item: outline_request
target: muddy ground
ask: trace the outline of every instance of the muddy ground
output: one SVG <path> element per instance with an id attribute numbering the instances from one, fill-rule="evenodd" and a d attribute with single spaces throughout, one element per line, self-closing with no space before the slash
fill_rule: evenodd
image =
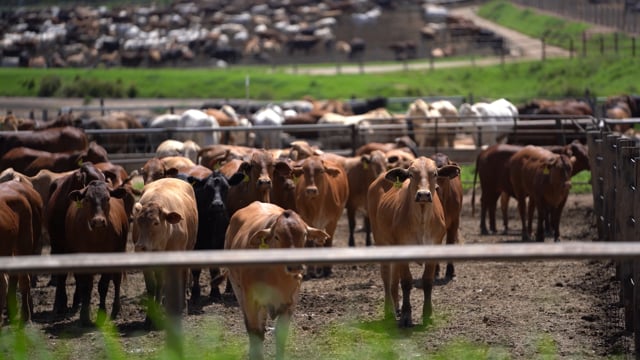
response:
<path id="1" fill-rule="evenodd" d="M 456 263 L 456 277 L 450 282 L 439 281 L 434 291 L 433 300 L 435 312 L 434 325 L 427 328 L 418 327 L 400 334 L 389 332 L 394 344 L 399 344 L 390 358 L 409 358 L 440 351 L 458 341 L 492 348 L 486 357 L 529 359 L 539 357 L 543 351 L 550 351 L 556 358 L 595 359 L 613 356 L 630 357 L 633 352 L 633 337 L 623 332 L 622 310 L 618 305 L 614 265 L 608 261 L 582 260 L 576 261 L 487 262 Z M 335 265 L 332 277 L 303 281 L 299 305 L 293 321 L 288 350 L 291 358 L 332 358 L 331 343 L 309 346 L 311 339 L 324 337 L 332 326 L 356 326 L 379 323 L 382 318 L 383 291 L 378 265 Z M 65 359 L 95 359 L 103 345 L 100 331 L 80 327 L 77 313 L 64 318 L 55 318 L 52 313 L 54 287 L 47 286 L 48 276 L 41 276 L 34 291 L 35 311 L 32 327 L 47 342 L 50 349 L 64 349 Z M 122 350 L 130 357 L 155 358 L 164 345 L 164 333 L 160 331 L 146 331 L 143 327 L 145 313 L 141 303 L 144 286 L 141 272 L 128 272 L 123 288 L 121 313 L 115 322 Z M 223 335 L 218 335 L 218 341 L 236 341 L 246 350 L 247 340 L 241 313 L 232 295 L 224 295 L 221 302 L 202 301 L 192 305 L 183 322 L 185 335 L 206 342 L 212 322 Z M 597 233 L 592 220 L 592 195 L 571 195 L 564 212 L 561 231 L 562 241 L 594 241 Z M 479 236 L 479 216 L 471 217 L 470 194 L 466 194 L 460 232 L 464 243 L 499 243 L 520 241 L 519 224 L 513 201 L 510 209 L 511 231 L 506 235 Z M 343 216 L 335 237 L 334 247 L 346 247 L 347 233 L 346 216 Z M 414 309 L 414 322 L 420 324 L 421 290 L 414 290 L 412 298 Z M 271 357 L 274 351 L 273 334 L 268 332 L 266 342 L 266 353 Z M 357 246 L 364 246 L 364 235 L 357 233 Z M 417 279 L 421 267 L 412 264 L 412 271 Z M 74 281 L 69 281 L 68 294 L 72 294 Z M 94 288 L 94 311 L 97 306 L 97 292 Z M 203 278 L 204 295 L 210 291 Z"/>

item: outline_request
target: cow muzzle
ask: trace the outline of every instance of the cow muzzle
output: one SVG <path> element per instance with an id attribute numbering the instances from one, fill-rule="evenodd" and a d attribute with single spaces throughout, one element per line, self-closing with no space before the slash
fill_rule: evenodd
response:
<path id="1" fill-rule="evenodd" d="M 415 201 L 420 203 L 429 202 L 429 203 L 433 201 L 432 195 L 431 191 L 427 190 L 419 190 L 418 192 L 417 190 L 415 197 Z"/>
<path id="2" fill-rule="evenodd" d="M 307 186 L 305 190 L 305 194 L 310 197 L 314 197 L 318 196 L 319 192 L 318 188 L 315 186 Z"/>
<path id="3" fill-rule="evenodd" d="M 306 269 L 307 268 L 303 265 L 287 265 L 285 268 L 287 273 L 295 277 L 298 276 L 302 277 L 301 276 L 305 273 Z"/>
<path id="4" fill-rule="evenodd" d="M 259 178 L 257 181 L 257 187 L 260 189 L 271 189 L 272 183 L 270 179 L 268 178 Z"/>
<path id="5" fill-rule="evenodd" d="M 89 220 L 89 229 L 92 230 L 95 228 L 102 228 L 106 227 L 107 223 L 107 221 L 105 217 L 93 217 L 93 218 Z"/>

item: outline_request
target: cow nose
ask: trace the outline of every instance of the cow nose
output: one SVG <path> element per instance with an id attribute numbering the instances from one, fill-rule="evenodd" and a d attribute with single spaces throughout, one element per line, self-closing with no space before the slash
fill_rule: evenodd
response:
<path id="1" fill-rule="evenodd" d="M 432 202 L 432 196 L 431 191 L 427 190 L 420 190 L 416 192 L 415 201 L 418 202 Z"/>
<path id="2" fill-rule="evenodd" d="M 257 182 L 258 187 L 263 188 L 270 188 L 271 186 L 271 180 L 267 178 L 259 178 Z"/>
<path id="3" fill-rule="evenodd" d="M 309 196 L 314 197 L 318 195 L 319 192 L 317 187 L 315 186 L 308 186 L 307 188 L 306 186 L 305 193 Z"/>
<path id="4" fill-rule="evenodd" d="M 294 275 L 303 273 L 305 271 L 305 267 L 302 265 L 290 265 L 286 266 L 286 271 L 289 273 L 294 274 Z"/>
<path id="5" fill-rule="evenodd" d="M 214 210 L 219 210 L 223 208 L 224 208 L 224 202 L 220 200 L 214 200 L 211 204 L 211 208 Z"/>
<path id="6" fill-rule="evenodd" d="M 95 217 L 90 220 L 90 224 L 92 228 L 101 228 L 106 226 L 106 218 L 102 217 Z"/>

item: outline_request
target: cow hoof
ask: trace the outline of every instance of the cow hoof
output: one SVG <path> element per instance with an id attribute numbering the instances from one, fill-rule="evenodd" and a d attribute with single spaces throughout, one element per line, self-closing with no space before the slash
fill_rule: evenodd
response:
<path id="1" fill-rule="evenodd" d="M 489 235 L 489 233 L 487 229 L 481 229 L 481 235 Z"/>
<path id="2" fill-rule="evenodd" d="M 401 328 L 409 328 L 413 327 L 412 318 L 411 320 L 411 315 L 403 314 L 400 318 L 398 325 Z"/>

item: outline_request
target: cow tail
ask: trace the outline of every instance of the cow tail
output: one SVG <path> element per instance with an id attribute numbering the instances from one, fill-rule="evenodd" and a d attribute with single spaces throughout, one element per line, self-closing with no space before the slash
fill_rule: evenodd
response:
<path id="1" fill-rule="evenodd" d="M 477 157 L 476 159 L 476 164 L 474 172 L 473 184 L 472 189 L 472 196 L 471 201 L 472 217 L 476 216 L 475 215 L 475 200 L 476 184 L 478 173 L 478 168 L 479 162 Z"/>

